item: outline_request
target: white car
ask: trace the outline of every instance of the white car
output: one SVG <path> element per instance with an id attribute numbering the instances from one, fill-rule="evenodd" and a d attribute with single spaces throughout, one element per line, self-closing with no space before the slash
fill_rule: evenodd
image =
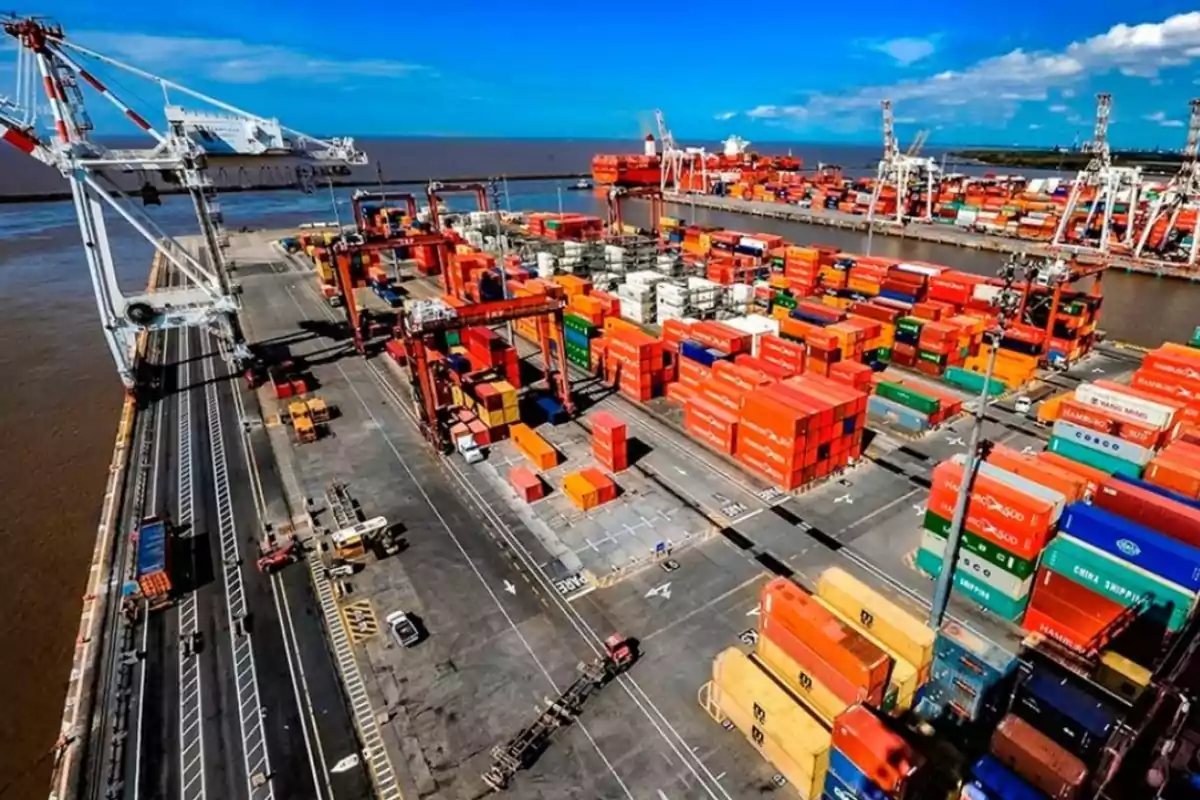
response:
<path id="1" fill-rule="evenodd" d="M 1029 413 L 1032 407 L 1032 401 L 1028 396 L 1021 395 L 1016 398 L 1014 402 L 1014 409 L 1015 413 L 1024 415 Z"/>
<path id="2" fill-rule="evenodd" d="M 397 643 L 402 647 L 412 647 L 421 640 L 421 635 L 417 626 L 405 611 L 396 611 L 387 615 L 385 621 Z"/>

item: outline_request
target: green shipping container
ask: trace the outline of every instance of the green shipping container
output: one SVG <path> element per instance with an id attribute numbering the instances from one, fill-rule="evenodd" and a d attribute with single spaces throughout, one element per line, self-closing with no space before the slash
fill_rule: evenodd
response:
<path id="1" fill-rule="evenodd" d="M 880 381 L 876 387 L 876 394 L 925 414 L 934 414 L 940 409 L 940 401 L 936 398 L 913 389 L 890 381 Z"/>
<path id="2" fill-rule="evenodd" d="M 1172 631 L 1182 630 L 1197 596 L 1174 584 L 1167 582 L 1147 571 L 1126 562 L 1118 560 L 1099 550 L 1064 534 L 1058 534 L 1043 553 L 1043 565 L 1083 586 L 1127 607 L 1143 601 L 1149 603 L 1149 613 Z"/>
<path id="3" fill-rule="evenodd" d="M 913 317 L 902 317 L 897 320 L 897 329 L 903 331 L 914 334 L 919 334 L 924 324 L 923 320 Z"/>
<path id="4" fill-rule="evenodd" d="M 564 327 L 586 334 L 590 335 L 595 331 L 596 326 L 586 319 L 577 315 L 568 313 L 563 316 Z"/>
<path id="5" fill-rule="evenodd" d="M 1052 436 L 1047 447 L 1049 451 L 1056 453 L 1077 462 L 1106 472 L 1110 474 L 1117 474 L 1140 479 L 1142 468 L 1136 464 L 1108 453 L 1092 449 L 1076 442 L 1061 438 Z"/>
<path id="6" fill-rule="evenodd" d="M 772 257 L 772 266 L 781 268 L 785 267 L 785 258 L 779 257 Z"/>
<path id="7" fill-rule="evenodd" d="M 945 365 L 946 356 L 924 350 L 918 350 L 918 359 L 940 366 Z"/>
<path id="8" fill-rule="evenodd" d="M 1022 580 L 1032 576 L 1037 566 L 1036 560 L 1030 560 L 1018 557 L 967 529 L 964 529 L 960 542 L 963 549 L 982 558 Z M 947 539 L 952 521 L 943 518 L 931 511 L 926 511 L 923 527 L 943 539 Z"/>
<path id="9" fill-rule="evenodd" d="M 874 351 L 876 360 L 886 363 L 890 363 L 892 356 L 892 348 L 888 348 L 879 348 Z"/>
<path id="10" fill-rule="evenodd" d="M 985 382 L 985 375 L 971 372 L 960 367 L 953 366 L 947 368 L 941 377 L 951 384 L 975 393 L 982 392 Z M 1000 395 L 1007 391 L 1007 387 L 1003 382 L 993 378 L 988 387 L 988 393 L 993 396 Z"/>
<path id="11" fill-rule="evenodd" d="M 1013 622 L 1018 622 L 1025 610 L 1029 598 L 1015 600 L 957 570 L 954 574 L 954 586 L 961 594 L 999 616 Z M 936 577 L 940 574 L 942 563 L 941 558 L 920 548 L 917 552 L 916 564 L 919 569 Z"/>
<path id="12" fill-rule="evenodd" d="M 788 309 L 794 309 L 797 305 L 797 300 L 793 297 L 782 293 L 776 295 L 775 304 Z"/>
<path id="13" fill-rule="evenodd" d="M 1194 331 L 1189 342 L 1190 345 L 1194 347 L 1200 347 L 1200 325 Z"/>
<path id="14" fill-rule="evenodd" d="M 445 339 L 447 346 L 457 346 L 461 344 L 461 335 L 459 331 L 449 331 L 445 333 Z"/>

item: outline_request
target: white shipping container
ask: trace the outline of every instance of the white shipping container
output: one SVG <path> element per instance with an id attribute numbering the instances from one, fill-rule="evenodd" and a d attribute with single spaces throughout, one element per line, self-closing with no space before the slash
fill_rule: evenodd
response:
<path id="1" fill-rule="evenodd" d="M 739 246 L 760 251 L 765 251 L 767 248 L 767 243 L 759 239 L 752 237 L 741 237 L 739 241 Z"/>
<path id="2" fill-rule="evenodd" d="M 733 302 L 743 304 L 752 301 L 754 296 L 754 288 L 746 284 L 733 284 L 729 289 L 729 293 Z"/>
<path id="3" fill-rule="evenodd" d="M 1164 429 L 1170 422 L 1173 413 L 1170 408 L 1153 402 L 1088 383 L 1083 383 L 1076 390 L 1075 397 L 1080 402 L 1146 422 Z"/>
<path id="4" fill-rule="evenodd" d="M 1053 425 L 1053 435 L 1080 444 L 1090 449 L 1109 454 L 1144 467 L 1155 455 L 1154 451 L 1131 442 L 1068 422 L 1060 420 Z"/>
<path id="5" fill-rule="evenodd" d="M 899 270 L 931 277 L 939 275 L 944 269 L 928 265 L 907 263 L 907 261 L 896 265 Z"/>
<path id="6" fill-rule="evenodd" d="M 960 548 L 957 561 L 957 570 L 977 579 L 1013 600 L 1020 600 L 1028 596 L 1033 585 L 1033 576 L 1022 580 L 1013 574 L 975 554 Z M 923 530 L 920 548 L 935 555 L 939 559 L 944 558 L 947 541 L 928 530 Z"/>
<path id="7" fill-rule="evenodd" d="M 977 284 L 972 291 L 972 295 L 973 299 L 991 303 L 999 297 L 1001 291 L 1000 287 L 987 284 Z"/>
<path id="8" fill-rule="evenodd" d="M 1043 188 L 1047 182 L 1043 179 L 1032 179 L 1028 186 L 1028 191 L 1032 193 L 1039 194 L 1043 192 Z"/>

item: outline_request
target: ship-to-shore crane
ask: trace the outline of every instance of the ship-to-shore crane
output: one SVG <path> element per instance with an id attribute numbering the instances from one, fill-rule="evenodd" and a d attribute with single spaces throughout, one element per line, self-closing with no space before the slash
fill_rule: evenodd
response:
<path id="1" fill-rule="evenodd" d="M 427 196 L 430 212 L 430 221 L 435 230 L 441 229 L 439 204 L 442 195 L 452 193 L 471 193 L 475 195 L 478 210 L 483 213 L 490 210 L 487 188 L 483 183 L 450 184 L 434 181 L 427 185 Z"/>
<path id="2" fill-rule="evenodd" d="M 1135 255 L 1142 257 L 1147 249 L 1159 255 L 1166 255 L 1174 234 L 1182 235 L 1184 231 L 1180 229 L 1179 218 L 1185 207 L 1200 208 L 1200 127 L 1200 99 L 1192 99 L 1190 103 L 1190 114 L 1183 162 L 1178 170 L 1155 200 L 1144 220 L 1135 250 Z M 1193 223 L 1190 229 L 1192 240 L 1189 248 L 1182 252 L 1183 260 L 1189 265 L 1196 266 L 1200 243 L 1200 225 Z M 1162 221 L 1164 226 L 1156 234 L 1155 226 Z"/>
<path id="3" fill-rule="evenodd" d="M 26 154 L 60 171 L 69 183 L 106 341 L 123 383 L 132 390 L 138 382 L 135 346 L 140 331 L 201 326 L 216 331 L 235 360 L 250 359 L 238 319 L 239 289 L 229 279 L 224 251 L 228 244 L 221 209 L 208 169 L 208 158 L 200 128 L 213 115 L 185 114 L 172 105 L 165 131 L 158 130 L 82 65 L 86 58 L 155 83 L 165 92 L 173 91 L 214 106 L 252 127 L 278 125 L 173 82 L 91 50 L 68 39 L 61 26 L 32 18 L 8 18 L 0 21 L 0 29 L 18 42 L 17 97 L 0 105 L 0 137 Z M 162 175 L 188 193 L 195 210 L 204 246 L 187 248 L 161 230 L 110 175 L 114 172 Z M 184 277 L 183 286 L 126 294 L 120 289 L 104 211 L 113 210 L 156 249 L 166 266 Z M 115 149 L 93 140 L 94 125 L 84 105 L 83 83 L 118 109 L 137 129 L 155 141 L 149 149 Z M 311 163 L 366 164 L 366 156 L 348 139 L 320 140 L 291 130 L 285 145 L 288 154 Z M 39 130 L 39 111 L 46 106 L 52 129 Z M 157 201 L 157 192 L 147 180 L 142 199 L 146 203 Z"/>
<path id="4" fill-rule="evenodd" d="M 936 159 L 918 156 L 928 135 L 927 131 L 920 131 L 908 151 L 901 153 L 894 129 L 894 119 L 891 101 L 886 99 L 881 102 L 883 128 L 884 150 L 879 164 L 868 211 L 868 226 L 872 226 L 875 219 L 875 210 L 883 190 L 889 186 L 895 188 L 897 205 L 894 220 L 885 220 L 901 226 L 908 218 L 923 222 L 932 222 L 934 201 L 940 179 L 941 169 Z M 919 215 L 910 215 L 908 211 L 910 194 L 914 187 L 923 188 L 925 195 L 923 207 Z"/>
<path id="5" fill-rule="evenodd" d="M 1092 142 L 1087 146 L 1093 156 L 1076 178 L 1052 240 L 1053 245 L 1081 251 L 1086 250 L 1106 253 L 1110 251 L 1114 210 L 1117 203 L 1128 203 L 1129 219 L 1120 243 L 1132 249 L 1135 211 L 1138 205 L 1142 179 L 1141 169 L 1137 167 L 1117 167 L 1113 165 L 1107 134 L 1111 109 L 1111 94 L 1101 92 L 1097 97 L 1096 120 Z M 1095 190 L 1095 195 L 1089 202 L 1079 242 L 1071 241 L 1072 219 L 1080 209 L 1081 196 L 1085 189 Z M 1098 212 L 1102 220 L 1098 243 L 1094 246 L 1084 241 Z"/>

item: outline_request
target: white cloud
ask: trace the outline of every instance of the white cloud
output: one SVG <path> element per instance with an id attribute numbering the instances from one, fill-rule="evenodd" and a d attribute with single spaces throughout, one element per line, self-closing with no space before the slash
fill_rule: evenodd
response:
<path id="1" fill-rule="evenodd" d="M 737 116 L 737 111 L 727 111 L 716 114 L 714 118 L 719 121 L 727 121 Z"/>
<path id="2" fill-rule="evenodd" d="M 1161 111 L 1157 111 L 1143 116 L 1145 120 L 1156 123 L 1163 127 L 1184 127 L 1183 121 L 1176 119 L 1168 118 L 1165 112 Z"/>
<path id="3" fill-rule="evenodd" d="M 307 80 L 333 83 L 348 77 L 375 78 L 401 78 L 425 69 L 421 66 L 387 59 L 339 59 L 314 55 L 284 46 L 249 43 L 238 39 L 161 36 L 135 33 L 84 31 L 72 37 L 80 44 L 101 53 L 152 71 L 169 70 L 173 73 L 199 74 L 216 81 L 234 84 L 250 84 L 278 80 Z"/>
<path id="4" fill-rule="evenodd" d="M 1061 89 L 1059 93 L 1063 98 L 1068 99 L 1074 98 L 1076 95 L 1076 91 L 1070 87 Z"/>
<path id="5" fill-rule="evenodd" d="M 801 103 L 785 106 L 759 106 L 772 111 L 771 117 L 795 124 L 818 121 L 831 128 L 851 129 L 876 124 L 880 101 L 888 97 L 911 114 L 927 118 L 937 106 L 970 106 L 991 112 L 992 125 L 1003 120 L 1023 101 L 1047 101 L 1049 89 L 1057 89 L 1062 96 L 1075 92 L 1088 77 L 1118 71 L 1132 75 L 1154 77 L 1161 68 L 1185 65 L 1200 57 L 1200 10 L 1170 17 L 1160 22 L 1135 25 L 1119 24 L 1096 36 L 1071 43 L 1061 51 L 1016 49 L 1002 55 L 987 57 L 958 70 L 943 71 L 932 76 L 884 85 L 865 86 L 835 94 L 811 93 Z"/>
<path id="6" fill-rule="evenodd" d="M 1065 105 L 1061 104 L 1056 104 L 1048 107 L 1048 110 L 1053 113 L 1064 113 L 1069 111 L 1069 107 Z"/>
<path id="7" fill-rule="evenodd" d="M 1044 127 L 1040 124 L 1034 123 L 1032 123 L 1028 126 L 1030 130 L 1038 130 Z"/>
<path id="8" fill-rule="evenodd" d="M 870 45 L 872 49 L 885 54 L 889 56 L 902 66 L 907 66 L 927 58 L 936 51 L 936 46 L 933 40 L 924 38 L 902 37 Z"/>

